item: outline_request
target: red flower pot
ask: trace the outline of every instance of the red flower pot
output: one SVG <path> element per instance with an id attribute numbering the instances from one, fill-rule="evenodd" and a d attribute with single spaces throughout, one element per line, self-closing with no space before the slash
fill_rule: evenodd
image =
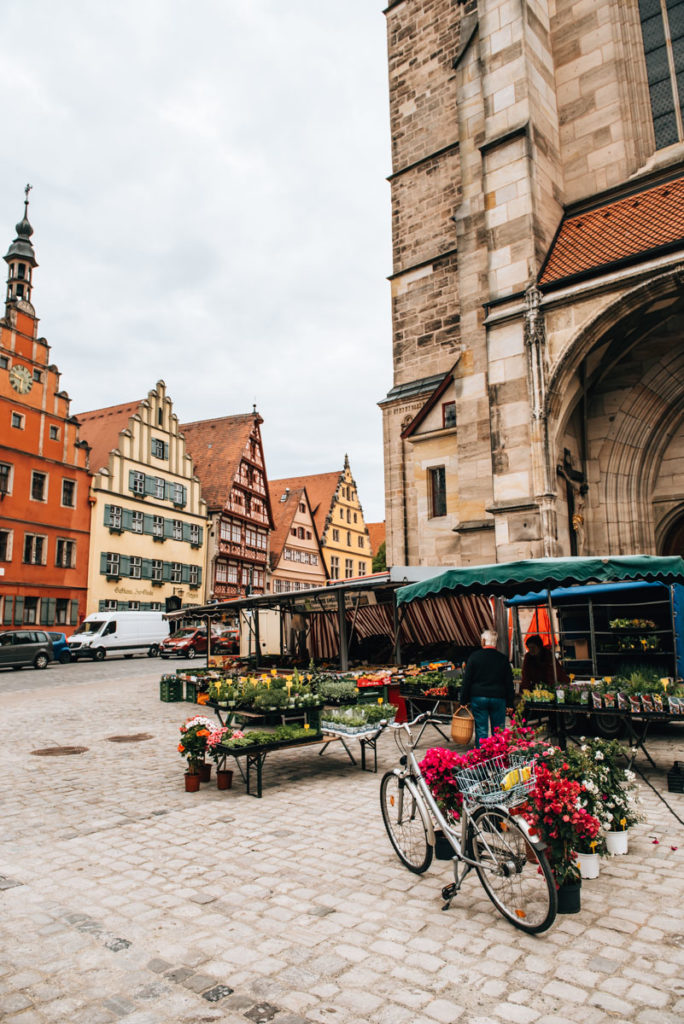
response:
<path id="1" fill-rule="evenodd" d="M 199 776 L 200 782 L 206 783 L 210 781 L 211 777 L 211 767 L 212 767 L 210 763 L 200 763 L 199 768 Z"/>
<path id="2" fill-rule="evenodd" d="M 232 788 L 233 770 L 221 770 L 217 769 L 216 775 L 217 783 L 217 788 L 220 790 L 226 790 Z"/>
<path id="3" fill-rule="evenodd" d="M 197 792 L 200 788 L 200 774 L 191 774 L 186 772 L 184 777 L 185 779 L 185 792 Z"/>

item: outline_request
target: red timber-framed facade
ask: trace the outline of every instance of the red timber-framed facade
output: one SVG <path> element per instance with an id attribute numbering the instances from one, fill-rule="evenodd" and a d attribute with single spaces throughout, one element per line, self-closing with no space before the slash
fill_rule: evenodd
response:
<path id="1" fill-rule="evenodd" d="M 252 413 L 182 424 L 187 450 L 192 457 L 211 520 L 207 551 L 207 600 L 222 600 L 265 593 L 269 538 L 273 523 L 260 427 L 263 420 L 254 408 Z"/>
<path id="2" fill-rule="evenodd" d="M 60 373 L 50 360 L 50 345 L 38 335 L 38 322 L 32 302 L 33 272 L 37 265 L 31 238 L 33 230 L 28 220 L 28 189 L 27 185 L 24 215 L 16 228 L 17 235 L 4 258 L 9 268 L 4 316 L 0 322 L 0 621 L 3 628 L 35 626 L 70 634 L 86 612 L 90 517 L 89 495 L 90 477 L 87 467 L 88 445 L 79 438 L 79 421 L 71 415 L 69 394 L 60 389 Z"/>

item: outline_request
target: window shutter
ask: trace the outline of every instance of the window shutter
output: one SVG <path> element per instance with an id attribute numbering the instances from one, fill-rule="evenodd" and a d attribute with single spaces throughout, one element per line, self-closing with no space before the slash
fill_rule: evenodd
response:
<path id="1" fill-rule="evenodd" d="M 40 625 L 48 625 L 51 621 L 49 615 L 49 598 L 41 598 L 40 603 Z"/>
<path id="2" fill-rule="evenodd" d="M 191 524 L 183 522 L 183 540 L 188 543 L 191 541 Z"/>
<path id="3" fill-rule="evenodd" d="M 24 601 L 24 597 L 21 595 L 17 595 L 15 599 L 14 618 L 14 624 L 21 624 L 23 620 Z"/>
<path id="4" fill-rule="evenodd" d="M 78 600 L 71 600 L 70 603 L 70 608 L 69 621 L 70 625 L 74 625 L 78 624 L 79 614 L 79 604 Z"/>
<path id="5" fill-rule="evenodd" d="M 173 535 L 173 520 L 166 518 L 164 520 L 164 536 L 167 538 L 171 538 Z"/>
<path id="6" fill-rule="evenodd" d="M 104 526 L 111 526 L 111 511 L 112 507 L 110 504 L 106 504 L 104 508 Z"/>
<path id="7" fill-rule="evenodd" d="M 99 602 L 98 611 L 103 612 L 105 611 L 105 600 L 100 600 Z"/>
<path id="8" fill-rule="evenodd" d="M 151 495 L 155 494 L 156 490 L 156 482 L 155 478 L 151 476 L 145 475 L 144 487 L 144 491 L 145 495 Z"/>
<path id="9" fill-rule="evenodd" d="M 51 625 L 55 624 L 56 618 L 56 598 L 49 598 L 48 601 L 49 608 L 48 611 L 48 624 Z"/>
<path id="10" fill-rule="evenodd" d="M 181 502 L 180 502 L 184 507 L 187 503 L 187 489 L 184 485 L 181 488 Z"/>
<path id="11" fill-rule="evenodd" d="M 142 558 L 142 578 L 147 579 L 152 579 L 152 559 Z"/>
<path id="12" fill-rule="evenodd" d="M 202 581 L 202 571 L 203 571 L 201 566 L 199 566 L 198 569 L 198 574 L 197 578 L 198 580 L 198 584 L 201 585 Z"/>
<path id="13" fill-rule="evenodd" d="M 100 574 L 105 574 L 107 567 L 107 553 L 102 551 L 101 556 L 100 567 Z"/>
<path id="14" fill-rule="evenodd" d="M 4 598 L 3 619 L 3 624 L 12 624 L 14 596 L 7 596 Z"/>
<path id="15" fill-rule="evenodd" d="M 163 562 L 162 575 L 163 580 L 167 582 L 171 581 L 171 562 Z"/>
<path id="16" fill-rule="evenodd" d="M 133 511 L 129 509 L 123 509 L 122 514 L 122 526 L 124 530 L 131 531 L 133 524 Z"/>
<path id="17" fill-rule="evenodd" d="M 189 583 L 190 575 L 190 568 L 188 564 L 183 564 L 181 568 L 181 582 L 186 584 Z"/>
<path id="18" fill-rule="evenodd" d="M 153 535 L 153 514 L 144 514 L 143 519 L 143 534 Z"/>
<path id="19" fill-rule="evenodd" d="M 130 491 L 134 491 L 134 487 L 135 471 L 131 470 L 129 470 L 129 489 Z"/>
<path id="20" fill-rule="evenodd" d="M 169 455 L 169 445 L 167 442 L 163 442 L 163 458 L 168 461 Z"/>
<path id="21" fill-rule="evenodd" d="M 120 557 L 120 575 L 126 577 L 130 576 L 131 569 L 130 564 L 130 556 L 122 555 Z"/>

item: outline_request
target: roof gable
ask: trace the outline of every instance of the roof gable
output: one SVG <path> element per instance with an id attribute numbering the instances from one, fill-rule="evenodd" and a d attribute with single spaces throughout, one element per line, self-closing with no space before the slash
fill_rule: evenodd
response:
<path id="1" fill-rule="evenodd" d="M 136 401 L 77 414 L 76 418 L 80 425 L 80 437 L 87 442 L 91 450 L 89 460 L 90 471 L 94 473 L 108 466 L 110 452 L 118 447 L 120 433 L 128 428 L 131 417 L 138 413 L 143 400 Z"/>
<path id="2" fill-rule="evenodd" d="M 292 478 L 281 479 L 270 482 L 269 489 L 272 496 L 272 504 L 274 508 L 282 495 L 288 487 L 292 491 L 306 490 L 309 504 L 313 514 L 314 522 L 319 538 L 323 535 L 326 519 L 331 509 L 343 471 Z"/>
<path id="3" fill-rule="evenodd" d="M 253 412 L 181 424 L 180 431 L 185 436 L 186 448 L 192 459 L 209 511 L 218 511 L 226 505 L 243 456 L 248 448 L 253 428 L 263 421 Z"/>

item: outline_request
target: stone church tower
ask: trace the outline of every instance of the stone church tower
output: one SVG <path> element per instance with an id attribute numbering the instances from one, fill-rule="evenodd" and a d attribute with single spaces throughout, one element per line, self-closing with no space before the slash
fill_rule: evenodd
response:
<path id="1" fill-rule="evenodd" d="M 393 387 L 383 401 L 388 564 L 463 564 L 569 554 L 682 553 L 684 525 L 684 0 L 390 0 L 387 10 L 392 160 L 393 275 Z"/>

